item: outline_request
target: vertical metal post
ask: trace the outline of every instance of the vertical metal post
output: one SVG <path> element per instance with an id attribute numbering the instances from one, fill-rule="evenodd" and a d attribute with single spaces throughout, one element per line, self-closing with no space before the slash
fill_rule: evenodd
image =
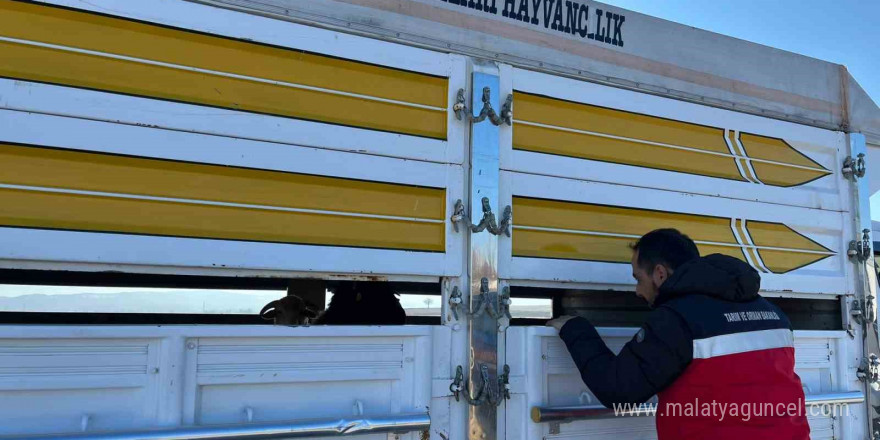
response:
<path id="1" fill-rule="evenodd" d="M 878 427 L 880 415 L 876 409 L 880 403 L 880 390 L 877 389 L 878 383 L 872 373 L 876 373 L 877 369 L 872 360 L 880 355 L 880 344 L 878 340 L 877 315 L 877 276 L 873 254 L 871 234 L 872 226 L 870 208 L 870 191 L 869 182 L 866 176 L 861 178 L 855 177 L 852 189 L 854 232 L 854 240 L 861 241 L 866 238 L 863 245 L 868 247 L 863 260 L 856 258 L 852 260 L 856 264 L 855 275 L 855 289 L 856 299 L 861 301 L 862 313 L 862 331 L 864 360 L 859 373 L 868 375 L 864 379 L 866 390 L 866 405 L 869 439 L 880 439 Z M 852 133 L 848 137 L 851 157 L 856 158 L 861 154 L 867 155 L 866 143 L 864 135 Z"/>
<path id="2" fill-rule="evenodd" d="M 471 188 L 469 216 L 476 222 L 483 217 L 483 199 L 487 197 L 493 213 L 499 213 L 499 177 L 500 173 L 499 150 L 499 128 L 488 121 L 472 124 L 471 131 L 470 179 Z M 473 317 L 469 327 L 469 379 L 471 397 L 476 397 L 483 385 L 482 369 L 488 368 L 489 387 L 497 387 L 497 375 L 498 329 L 496 319 L 486 313 Z M 493 296 L 479 297 L 498 290 L 498 238 L 487 230 L 471 234 L 469 270 L 470 290 L 470 310 L 483 301 L 489 301 Z M 474 66 L 470 111 L 477 112 L 483 107 L 482 98 L 484 88 L 490 88 L 490 101 L 493 109 L 500 109 L 499 78 L 495 66 Z M 488 403 L 469 407 L 468 420 L 469 440 L 496 440 L 497 430 L 497 407 Z M 495 74 L 484 73 L 494 68 Z"/>

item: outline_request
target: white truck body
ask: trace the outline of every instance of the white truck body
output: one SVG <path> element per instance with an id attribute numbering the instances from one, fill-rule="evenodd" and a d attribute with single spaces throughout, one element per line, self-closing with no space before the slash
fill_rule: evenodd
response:
<path id="1" fill-rule="evenodd" d="M 880 111 L 842 67 L 591 2 L 573 5 L 583 19 L 562 17 L 575 31 L 552 30 L 554 1 L 436 0 L 151 0 L 52 0 L 25 2 L 0 1 L 0 269 L 13 280 L 16 273 L 120 273 L 153 276 L 351 280 L 439 283 L 443 307 L 439 324 L 395 327 L 281 327 L 225 325 L 46 325 L 0 324 L 0 439 L 45 434 L 62 438 L 222 425 L 261 426 L 268 423 L 429 417 L 430 427 L 341 434 L 369 437 L 465 439 L 656 438 L 651 417 L 586 418 L 545 424 L 531 420 L 532 408 L 596 405 L 552 328 L 513 325 L 503 317 L 467 316 L 464 309 L 523 288 L 632 291 L 627 243 L 655 227 L 674 226 L 693 236 L 703 253 L 720 252 L 740 257 L 761 272 L 764 296 L 839 304 L 841 324 L 832 330 L 795 330 L 796 368 L 809 398 L 866 392 L 863 360 L 880 348 L 853 311 L 872 318 L 875 284 L 871 246 L 867 180 L 843 171 L 843 164 L 880 142 Z M 809 417 L 813 439 L 858 439 L 871 437 L 870 392 L 844 414 L 822 415 L 822 405 Z M 509 398 L 475 407 L 452 393 L 459 365 L 476 394 L 483 364 L 493 386 L 506 365 Z M 505 207 L 512 207 L 509 233 L 469 230 L 483 215 L 481 197 L 503 225 Z M 505 97 L 512 96 L 512 121 L 470 121 L 480 110 L 483 85 L 492 108 L 504 119 Z M 601 332 L 617 351 L 637 329 L 608 327 Z M 529 19 L 510 17 L 523 4 Z M 466 306 L 454 306 L 459 291 Z"/>

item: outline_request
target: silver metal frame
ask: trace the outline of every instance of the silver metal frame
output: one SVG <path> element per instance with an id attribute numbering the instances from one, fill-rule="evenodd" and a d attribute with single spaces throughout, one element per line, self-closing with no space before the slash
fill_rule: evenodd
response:
<path id="1" fill-rule="evenodd" d="M 866 406 L 868 430 L 870 439 L 880 438 L 880 433 L 875 425 L 880 421 L 880 413 L 875 409 L 880 403 L 880 383 L 877 376 L 879 366 L 874 361 L 880 353 L 880 345 L 877 326 L 877 305 L 876 301 L 877 277 L 873 254 L 871 233 L 872 229 L 870 207 L 870 191 L 869 182 L 862 172 L 862 176 L 847 176 L 852 180 L 853 220 L 854 224 L 853 240 L 865 246 L 863 257 L 850 259 L 855 265 L 855 298 L 861 311 L 864 362 L 859 370 L 860 377 L 865 383 Z M 854 158 L 868 154 L 864 135 L 851 132 L 848 136 L 850 156 Z"/>
<path id="2" fill-rule="evenodd" d="M 486 122 L 471 124 L 470 185 L 470 218 L 479 219 L 483 217 L 483 198 L 487 199 L 492 212 L 499 213 L 499 183 L 500 177 L 499 126 Z M 496 318 L 485 313 L 471 317 L 468 334 L 470 387 L 467 391 L 472 398 L 476 398 L 481 389 L 485 389 L 483 381 L 488 379 L 490 388 L 495 389 L 498 375 L 498 331 Z M 497 300 L 498 282 L 498 237 L 487 230 L 470 234 L 469 280 L 470 284 L 470 310 L 485 302 Z M 475 65 L 472 79 L 470 112 L 482 107 L 484 88 L 489 88 L 489 102 L 493 108 L 500 108 L 498 70 L 494 64 Z M 494 405 L 482 404 L 477 406 L 470 405 L 468 412 L 468 435 L 470 440 L 496 440 L 498 408 Z"/>
<path id="3" fill-rule="evenodd" d="M 430 418 L 427 413 L 351 419 L 308 420 L 284 423 L 205 426 L 133 432 L 107 433 L 86 433 L 66 435 L 32 436 L 15 436 L 14 439 L 68 440 L 173 440 L 198 439 L 225 440 L 255 440 L 357 435 L 381 433 L 405 433 L 430 429 Z M 2 439 L 14 437 L 0 437 Z"/>
<path id="4" fill-rule="evenodd" d="M 561 423 L 579 420 L 589 420 L 611 418 L 615 417 L 614 410 L 600 405 L 592 405 L 588 406 L 533 407 L 531 413 L 532 421 L 536 423 Z M 865 402 L 865 394 L 860 391 L 841 392 L 811 395 L 806 395 L 805 404 L 809 406 L 852 404 L 860 404 Z M 633 412 L 627 411 L 622 416 L 644 416 L 649 415 L 648 407 L 641 407 Z"/>

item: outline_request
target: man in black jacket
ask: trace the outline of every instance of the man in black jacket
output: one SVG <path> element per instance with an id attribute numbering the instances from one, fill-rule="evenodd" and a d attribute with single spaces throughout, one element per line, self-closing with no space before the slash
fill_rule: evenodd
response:
<path id="1" fill-rule="evenodd" d="M 701 257 L 693 240 L 673 229 L 660 229 L 646 234 L 633 246 L 632 267 L 636 284 L 636 295 L 646 300 L 654 309 L 645 323 L 617 356 L 609 350 L 592 324 L 583 318 L 563 316 L 547 323 L 558 330 L 589 389 L 606 407 L 643 403 L 656 394 L 659 400 L 656 422 L 659 440 L 718 439 L 775 439 L 808 440 L 809 430 L 804 409 L 804 395 L 799 377 L 795 374 L 793 339 L 789 321 L 782 311 L 758 295 L 761 277 L 751 266 L 734 257 L 718 254 Z"/>

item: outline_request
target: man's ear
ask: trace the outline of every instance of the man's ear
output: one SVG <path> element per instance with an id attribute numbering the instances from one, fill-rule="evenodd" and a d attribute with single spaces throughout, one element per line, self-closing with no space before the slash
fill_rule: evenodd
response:
<path id="1" fill-rule="evenodd" d="M 654 268 L 652 275 L 652 279 L 654 283 L 658 287 L 664 283 L 668 278 L 670 274 L 668 269 L 665 265 L 661 264 L 657 264 Z"/>

